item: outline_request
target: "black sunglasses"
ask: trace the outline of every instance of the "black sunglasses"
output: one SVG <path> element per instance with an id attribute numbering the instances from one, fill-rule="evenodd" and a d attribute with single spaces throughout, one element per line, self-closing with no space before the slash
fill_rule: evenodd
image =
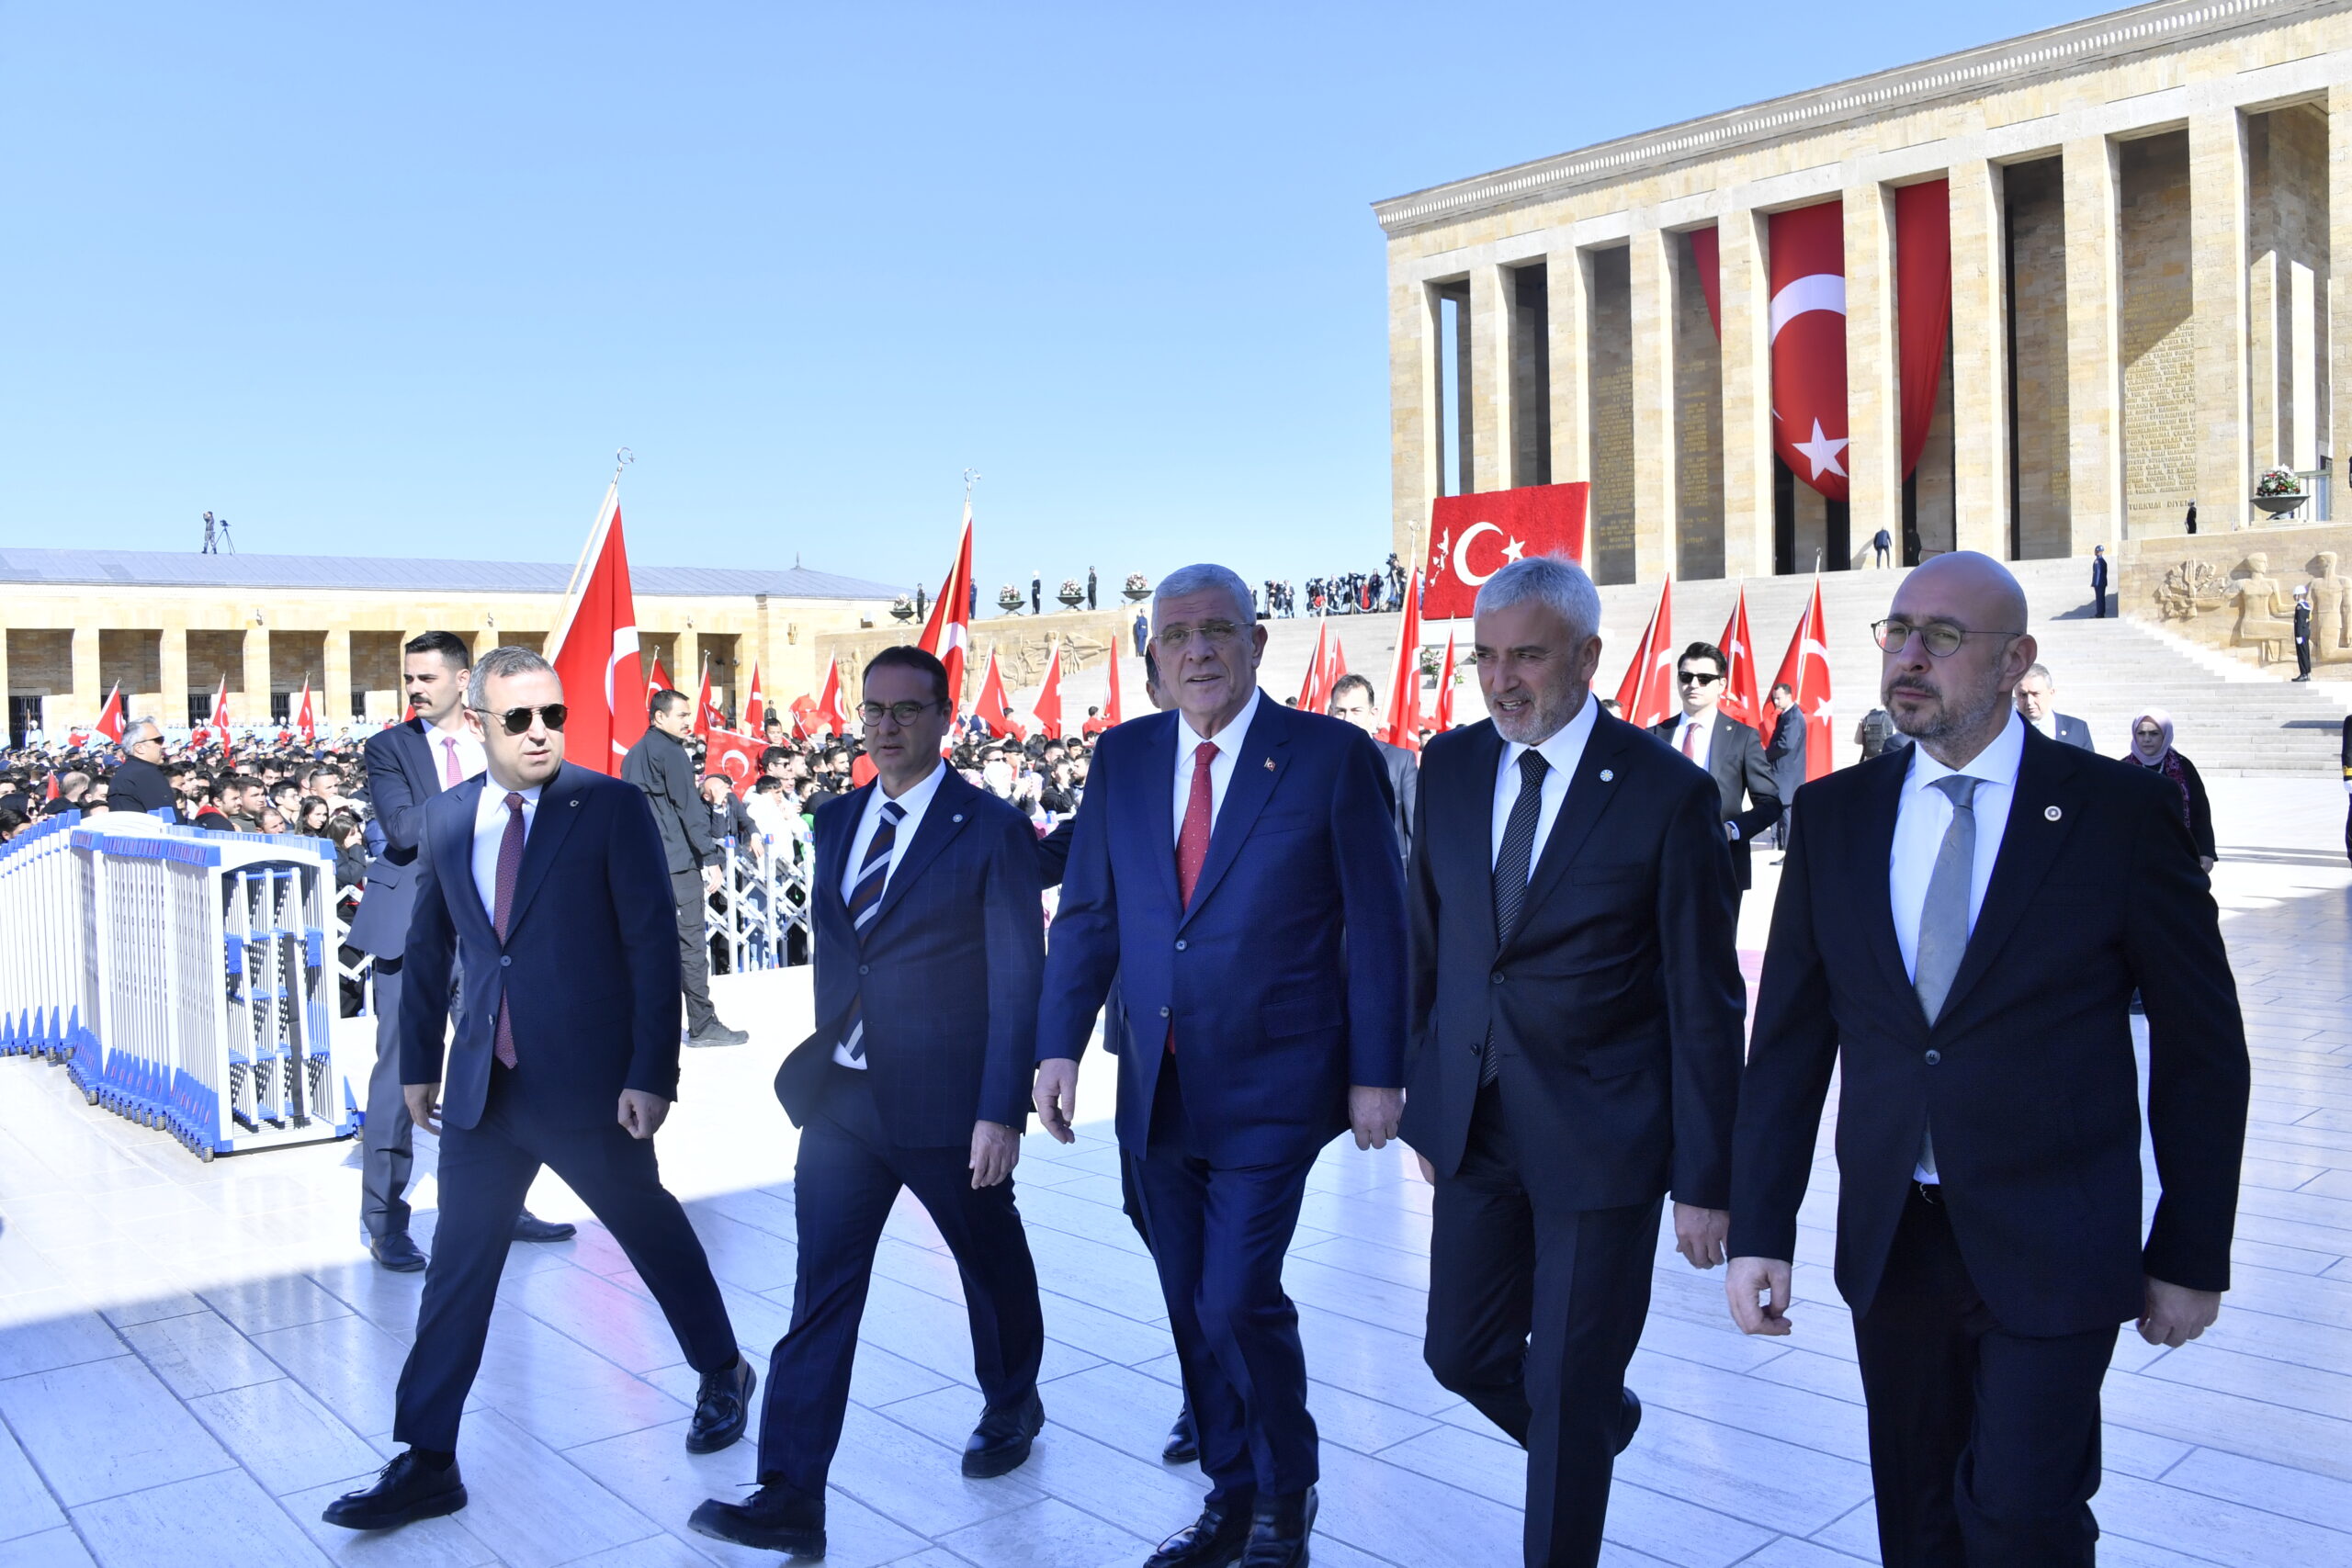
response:
<path id="1" fill-rule="evenodd" d="M 505 733 L 511 736 L 526 734 L 532 727 L 535 716 L 543 721 L 548 730 L 559 732 L 563 729 L 568 715 L 568 706 L 560 702 L 537 707 L 521 706 L 496 713 L 487 709 L 476 708 L 470 710 L 485 717 L 495 717 L 500 721 Z"/>
<path id="2" fill-rule="evenodd" d="M 1683 684 L 1710 685 L 1723 679 L 1722 675 L 1695 671 L 1684 671 L 1678 672 L 1678 681 Z"/>

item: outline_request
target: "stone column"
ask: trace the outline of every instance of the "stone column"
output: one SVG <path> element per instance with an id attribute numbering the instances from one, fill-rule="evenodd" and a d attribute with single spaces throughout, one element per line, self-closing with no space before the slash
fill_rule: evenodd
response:
<path id="1" fill-rule="evenodd" d="M 1390 291 L 1392 500 L 1392 547 L 1403 555 L 1412 534 L 1427 529 L 1432 500 L 1440 493 L 1443 446 L 1442 378 L 1438 358 L 1442 339 L 1437 295 L 1425 282 L 1408 279 L 1392 282 Z"/>
<path id="2" fill-rule="evenodd" d="M 671 673 L 678 689 L 693 699 L 700 690 L 701 671 L 698 633 L 689 626 L 683 626 L 675 635 L 674 649 L 675 667 Z M 1024 593 L 1023 614 L 1026 614 L 1026 582 L 1016 578 Z M 1007 681 L 1008 690 L 1012 683 Z"/>
<path id="3" fill-rule="evenodd" d="M 1724 570 L 1726 577 L 1768 576 L 1774 570 L 1774 516 L 1767 216 L 1750 209 L 1727 214 L 1719 222 L 1719 277 L 1725 526 Z"/>
<path id="4" fill-rule="evenodd" d="M 272 682 L 269 634 L 265 626 L 248 626 L 244 632 L 243 649 L 243 695 L 230 705 L 232 726 L 267 724 L 271 716 Z"/>
<path id="5" fill-rule="evenodd" d="M 331 627 L 323 634 L 322 666 L 320 700 L 323 707 L 313 711 L 321 733 L 341 729 L 352 724 L 350 632 L 347 626 Z"/>
<path id="6" fill-rule="evenodd" d="M 1510 489 L 1516 483 L 1511 347 L 1517 307 L 1514 281 L 1501 265 L 1487 265 L 1472 270 L 1469 286 L 1468 336 L 1471 344 L 1469 397 L 1473 432 L 1471 487 L 1480 491 Z"/>
<path id="7" fill-rule="evenodd" d="M 2201 530 L 2219 532 L 2248 520 L 2252 482 L 2248 454 L 2246 180 L 2243 120 L 2234 106 L 2196 112 L 2189 117 L 2190 251 L 2195 336 L 2196 478 Z"/>
<path id="8" fill-rule="evenodd" d="M 2011 537 L 2011 457 L 2007 283 L 2000 167 L 1981 159 L 1958 163 L 1949 171 L 1952 267 L 1951 361 L 1953 390 L 1955 547 L 2007 558 Z"/>
<path id="9" fill-rule="evenodd" d="M 2066 269 L 2065 305 L 2068 366 L 2070 555 L 2089 556 L 2096 546 L 2114 547 L 2123 536 L 2124 502 L 2119 266 L 2120 263 L 2118 149 L 2102 135 L 2066 142 L 2062 151 Z"/>
<path id="10" fill-rule="evenodd" d="M 71 689 L 70 705 L 63 723 L 69 726 L 93 723 L 99 715 L 105 697 L 100 661 L 100 630 L 95 624 L 76 624 L 71 634 L 70 662 Z M 49 721 L 53 726 L 60 722 L 53 715 Z"/>
<path id="11" fill-rule="evenodd" d="M 161 710 L 155 716 L 168 728 L 187 725 L 189 685 L 187 664 L 187 628 L 183 618 L 168 615 L 161 632 L 159 654 L 160 663 Z"/>
<path id="12" fill-rule="evenodd" d="M 1589 343 L 1588 336 L 1590 284 L 1589 266 L 1583 251 L 1565 245 L 1546 254 L 1547 322 L 1553 479 L 1556 482 L 1585 481 L 1590 478 Z"/>
<path id="13" fill-rule="evenodd" d="M 1629 253 L 1633 357 L 1633 437 L 1634 456 L 1634 581 L 1657 582 L 1677 572 L 1679 561 L 1677 517 L 1677 447 L 1674 414 L 1674 316 L 1675 265 L 1672 236 L 1654 227 L 1638 227 L 1630 237 Z"/>
<path id="14" fill-rule="evenodd" d="M 1871 538 L 1882 529 L 1901 541 L 1903 486 L 1892 190 L 1874 183 L 1848 189 L 1843 196 L 1846 283 L 1849 425 L 1850 443 L 1845 454 L 1849 492 L 1849 559 L 1825 562 L 1833 570 L 1851 568 L 1855 556 L 1868 560 Z"/>
<path id="15" fill-rule="evenodd" d="M 2338 518 L 2352 517 L 2352 491 L 2347 491 L 2346 463 L 2352 463 L 2352 86 L 2331 87 L 2326 103 L 2329 141 L 2327 181 L 2330 278 L 2325 289 L 2329 429 L 2321 435 L 2331 456 L 2332 513 Z M 2342 280 L 2332 276 L 2340 267 L 2347 274 Z"/>

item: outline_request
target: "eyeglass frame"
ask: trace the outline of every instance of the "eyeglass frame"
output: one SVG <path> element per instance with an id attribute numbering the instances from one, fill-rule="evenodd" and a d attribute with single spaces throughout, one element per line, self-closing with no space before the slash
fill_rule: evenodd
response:
<path id="1" fill-rule="evenodd" d="M 1704 686 L 1724 682 L 1727 678 L 1724 673 L 1705 673 L 1678 670 L 1675 677 L 1678 684 L 1693 684 Z"/>
<path id="2" fill-rule="evenodd" d="M 1891 615 L 1872 623 L 1870 628 L 1874 643 L 1885 653 L 1898 653 L 1907 647 L 1915 635 L 1931 658 L 1945 659 L 1956 655 L 1964 644 L 1964 639 L 1973 637 L 2000 637 L 2013 639 L 2027 635 L 2023 627 L 2014 631 L 1991 630 L 1984 631 L 1962 628 L 1947 621 L 1930 621 L 1917 625 Z M 1938 649 L 1928 637 L 1930 630 L 1939 631 L 1962 639 L 1947 649 Z M 1904 637 L 1891 648 L 1884 640 L 1884 628 L 1892 624 L 1905 626 Z"/>
<path id="3" fill-rule="evenodd" d="M 888 705 L 867 702 L 857 704 L 857 711 L 863 725 L 877 725 L 885 716 L 888 716 L 902 728 L 911 725 L 926 710 L 942 705 L 942 699 L 931 699 L 921 702 L 908 701 Z M 900 712 L 910 708 L 912 712 Z"/>
<path id="4" fill-rule="evenodd" d="M 492 710 L 468 705 L 468 710 L 486 719 L 497 719 L 504 733 L 512 738 L 528 734 L 535 719 L 543 722 L 549 732 L 562 733 L 569 716 L 569 705 L 563 702 L 534 706 L 522 706 L 503 710 Z M 514 721 L 514 715 L 526 716 L 518 728 Z"/>
<path id="5" fill-rule="evenodd" d="M 1155 630 L 1151 640 L 1170 652 L 1179 652 L 1188 646 L 1196 631 L 1205 646 L 1219 649 L 1229 646 L 1238 639 L 1244 629 L 1240 624 L 1222 619 L 1204 620 L 1197 627 L 1182 623 Z"/>

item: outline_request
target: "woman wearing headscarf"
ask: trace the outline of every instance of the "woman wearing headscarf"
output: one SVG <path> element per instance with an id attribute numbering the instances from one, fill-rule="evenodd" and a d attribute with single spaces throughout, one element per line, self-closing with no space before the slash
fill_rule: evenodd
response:
<path id="1" fill-rule="evenodd" d="M 2174 725 L 2163 710 L 2150 708 L 2133 719 L 2131 748 L 2122 760 L 2160 773 L 2171 781 L 2180 792 L 2182 816 L 2203 869 L 2210 872 L 2218 859 L 2211 807 L 2201 778 L 2193 763 L 2174 748 Z"/>

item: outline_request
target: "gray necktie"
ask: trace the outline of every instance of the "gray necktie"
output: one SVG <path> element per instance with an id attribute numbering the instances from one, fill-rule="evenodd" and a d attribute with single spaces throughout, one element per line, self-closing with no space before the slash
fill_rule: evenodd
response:
<path id="1" fill-rule="evenodd" d="M 1542 806 L 1542 788 L 1550 765 L 1541 752 L 1531 749 L 1520 757 L 1521 783 L 1491 874 L 1491 882 L 1498 953 L 1510 942 L 1522 915 Z M 1491 1020 L 1483 1049 L 1479 1081 L 1482 1087 L 1497 1082 L 1500 1071 Z"/>
<path id="2" fill-rule="evenodd" d="M 1929 1025 L 1937 1021 L 1965 953 L 1971 933 L 1970 906 L 1976 838 L 1973 797 L 1980 780 L 1954 773 L 1931 784 L 1950 799 L 1953 813 L 1939 849 L 1923 903 L 1917 941 L 1914 975 L 1915 993 Z M 1932 1176 L 1936 1169 L 1930 1138 L 1924 1134 L 1919 1167 Z"/>

